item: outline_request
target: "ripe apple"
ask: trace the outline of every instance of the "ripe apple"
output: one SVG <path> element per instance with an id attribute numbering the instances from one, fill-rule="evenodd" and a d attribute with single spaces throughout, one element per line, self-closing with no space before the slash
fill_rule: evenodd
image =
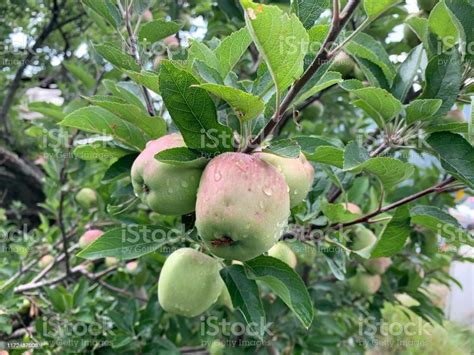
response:
<path id="1" fill-rule="evenodd" d="M 278 259 L 284 262 L 292 268 L 294 269 L 296 267 L 297 263 L 297 259 L 295 254 L 291 248 L 284 242 L 279 242 L 273 246 L 268 252 L 268 255 Z"/>
<path id="2" fill-rule="evenodd" d="M 361 293 L 368 296 L 373 294 L 377 292 L 381 285 L 381 279 L 380 275 L 372 275 L 368 273 L 362 272 L 357 272 L 357 274 L 349 280 L 349 284 L 354 291 Z"/>
<path id="3" fill-rule="evenodd" d="M 183 138 L 180 134 L 175 133 L 167 135 L 155 140 L 148 142 L 145 149 L 136 159 L 132 166 L 131 172 L 133 188 L 136 195 L 154 211 L 166 215 L 183 215 L 194 211 L 196 200 L 196 194 L 203 169 L 168 164 L 157 161 L 154 157 L 158 153 L 164 150 L 172 148 L 185 146 Z"/>
<path id="4" fill-rule="evenodd" d="M 306 159 L 302 152 L 299 157 L 294 159 L 290 158 L 281 157 L 274 154 L 259 152 L 254 155 L 275 167 L 284 177 L 289 188 L 290 202 L 290 208 L 294 207 L 302 202 L 306 197 L 309 191 L 311 190 L 314 177 L 314 168 Z"/>
<path id="5" fill-rule="evenodd" d="M 76 194 L 75 198 L 78 203 L 82 208 L 86 209 L 90 209 L 91 207 L 95 207 L 97 204 L 97 195 L 96 191 L 90 188 L 83 188 Z"/>
<path id="6" fill-rule="evenodd" d="M 103 233 L 102 231 L 97 229 L 87 230 L 80 238 L 79 241 L 79 245 L 81 249 L 85 248 L 104 234 Z"/>
<path id="7" fill-rule="evenodd" d="M 144 22 L 149 22 L 153 20 L 153 16 L 152 12 L 148 9 L 144 11 L 142 15 Z"/>
<path id="8" fill-rule="evenodd" d="M 127 263 L 125 267 L 128 272 L 133 274 L 134 273 L 137 271 L 138 266 L 138 262 L 136 261 L 131 261 Z"/>
<path id="9" fill-rule="evenodd" d="M 277 241 L 286 225 L 290 213 L 288 187 L 283 177 L 274 167 L 255 156 L 241 153 L 224 153 L 211 160 L 206 167 L 202 176 L 197 196 L 196 211 L 196 226 L 200 235 L 212 253 L 225 259 L 247 261 L 269 250 Z"/>
<path id="10" fill-rule="evenodd" d="M 161 271 L 158 283 L 158 295 L 160 304 L 164 310 L 171 313 L 189 317 L 194 317 L 204 312 L 216 302 L 222 291 L 223 283 L 219 273 L 221 266 L 218 260 L 200 252 L 190 248 L 181 248 L 169 255 L 165 262 Z"/>
<path id="11" fill-rule="evenodd" d="M 392 263 L 392 262 L 391 258 L 387 257 L 378 257 L 380 258 L 370 259 L 364 262 L 364 265 L 368 272 L 372 274 L 378 274 L 380 275 L 385 273 Z"/>
<path id="12" fill-rule="evenodd" d="M 179 48 L 179 41 L 177 37 L 173 35 L 172 35 L 168 37 L 167 37 L 163 40 L 165 45 L 171 50 L 175 50 L 175 49 Z"/>
<path id="13" fill-rule="evenodd" d="M 39 260 L 38 265 L 41 269 L 43 269 L 49 265 L 54 262 L 54 258 L 53 256 L 48 254 L 49 255 L 45 255 Z"/>

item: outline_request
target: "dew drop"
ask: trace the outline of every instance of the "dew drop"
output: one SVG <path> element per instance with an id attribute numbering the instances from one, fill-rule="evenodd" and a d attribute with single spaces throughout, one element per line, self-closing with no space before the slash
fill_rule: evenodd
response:
<path id="1" fill-rule="evenodd" d="M 222 176 L 220 172 L 216 171 L 214 175 L 214 178 L 216 182 L 220 181 L 222 178 Z"/>
<path id="2" fill-rule="evenodd" d="M 269 187 L 264 187 L 263 190 L 263 192 L 266 194 L 264 195 L 271 196 L 273 192 L 271 187 L 267 186 Z"/>

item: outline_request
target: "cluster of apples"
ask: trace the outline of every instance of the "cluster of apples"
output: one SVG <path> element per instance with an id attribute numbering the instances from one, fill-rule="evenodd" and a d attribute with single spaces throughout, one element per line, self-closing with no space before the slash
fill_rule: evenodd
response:
<path id="1" fill-rule="evenodd" d="M 297 158 L 291 159 L 264 152 L 249 154 L 234 152 L 223 153 L 213 158 L 204 169 L 194 166 L 166 164 L 155 159 L 155 155 L 164 150 L 186 146 L 181 134 L 174 133 L 149 142 L 144 150 L 136 159 L 131 170 L 132 183 L 136 195 L 154 211 L 166 215 L 184 215 L 195 211 L 197 231 L 211 253 L 221 259 L 244 261 L 249 260 L 268 251 L 276 244 L 286 226 L 291 208 L 302 202 L 311 188 L 314 176 L 314 169 L 302 154 Z M 220 298 L 228 298 L 228 294 L 219 274 L 222 264 L 219 260 L 192 249 L 184 248 L 176 251 L 168 257 L 161 272 L 159 283 L 159 295 L 160 303 L 164 309 L 170 312 L 187 316 L 194 316 L 203 312 Z"/>

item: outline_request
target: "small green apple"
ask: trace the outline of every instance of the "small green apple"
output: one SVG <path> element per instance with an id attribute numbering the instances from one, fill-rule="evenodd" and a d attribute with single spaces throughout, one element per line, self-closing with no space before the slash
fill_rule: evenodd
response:
<path id="1" fill-rule="evenodd" d="M 218 260 L 193 249 L 189 248 L 181 248 L 169 255 L 165 262 L 161 271 L 158 283 L 158 292 L 159 302 L 163 309 L 168 312 L 188 317 L 194 317 L 204 312 L 214 304 L 217 300 L 222 291 L 223 283 L 219 273 L 221 266 Z"/>
<path id="2" fill-rule="evenodd" d="M 351 76 L 355 67 L 355 63 L 353 59 L 348 55 L 344 52 L 339 52 L 341 53 L 337 54 L 332 65 L 330 69 L 331 71 L 335 71 L 341 73 L 342 76 L 346 78 Z"/>
<path id="3" fill-rule="evenodd" d="M 355 291 L 363 294 L 368 296 L 373 294 L 377 292 L 381 285 L 381 279 L 380 275 L 372 275 L 368 273 L 362 272 L 357 272 L 355 276 L 348 280 L 350 287 Z"/>
<path id="4" fill-rule="evenodd" d="M 79 241 L 79 245 L 81 249 L 85 248 L 104 234 L 103 233 L 102 231 L 97 229 L 87 230 L 80 238 Z"/>
<path id="5" fill-rule="evenodd" d="M 287 158 L 276 155 L 275 154 L 258 152 L 254 154 L 254 155 L 275 167 L 284 177 L 289 188 L 290 202 L 290 209 L 301 203 L 306 197 L 312 186 L 315 172 L 313 166 L 308 162 L 303 153 L 302 152 L 298 158 Z"/>
<path id="6" fill-rule="evenodd" d="M 224 355 L 225 351 L 225 344 L 222 342 L 218 340 L 214 340 L 210 345 L 208 349 L 209 353 L 209 355 Z"/>
<path id="7" fill-rule="evenodd" d="M 392 262 L 391 258 L 387 257 L 380 257 L 378 258 L 370 259 L 364 262 L 363 264 L 369 273 L 374 274 L 378 274 L 380 275 L 385 273 L 392 263 Z"/>
<path id="8" fill-rule="evenodd" d="M 255 156 L 241 153 L 224 153 L 211 160 L 205 168 L 198 191 L 196 207 L 196 226 L 199 234 L 211 252 L 224 259 L 245 261 L 253 258 L 269 250 L 277 241 L 286 225 L 290 213 L 288 187 L 283 177 L 274 167 Z"/>
<path id="9" fill-rule="evenodd" d="M 296 267 L 297 263 L 297 259 L 295 254 L 291 248 L 284 242 L 279 242 L 273 246 L 268 252 L 268 255 L 278 259 L 284 262 L 292 268 L 294 269 Z"/>
<path id="10" fill-rule="evenodd" d="M 353 228 L 353 238 L 350 244 L 350 249 L 355 251 L 360 252 L 364 250 L 368 250 L 373 247 L 377 239 L 374 233 L 369 229 L 363 226 L 359 225 Z"/>
<path id="11" fill-rule="evenodd" d="M 106 267 L 111 268 L 109 267 L 113 267 L 117 265 L 118 265 L 119 261 L 117 258 L 113 257 L 106 257 L 105 259 L 105 263 Z"/>
<path id="12" fill-rule="evenodd" d="M 41 269 L 43 269 L 49 265 L 54 262 L 54 258 L 53 256 L 48 254 L 49 255 L 45 255 L 39 260 L 38 265 Z"/>
<path id="13" fill-rule="evenodd" d="M 90 209 L 91 207 L 95 207 L 97 204 L 97 195 L 96 191 L 90 188 L 83 188 L 76 194 L 75 198 L 78 203 L 82 208 L 86 209 Z"/>
<path id="14" fill-rule="evenodd" d="M 201 168 L 193 168 L 162 163 L 155 159 L 155 155 L 160 152 L 167 149 L 185 146 L 183 138 L 180 134 L 170 134 L 156 140 L 148 142 L 146 148 L 136 159 L 132 166 L 131 172 L 133 189 L 136 195 L 154 211 L 166 215 L 183 215 L 193 212 L 195 208 L 196 198 L 196 194 L 202 172 Z"/>

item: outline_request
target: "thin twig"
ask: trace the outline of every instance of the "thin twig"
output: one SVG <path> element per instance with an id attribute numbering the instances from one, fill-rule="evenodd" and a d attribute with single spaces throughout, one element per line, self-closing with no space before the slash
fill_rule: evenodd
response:
<path id="1" fill-rule="evenodd" d="M 343 11 L 337 19 L 333 18 L 330 30 L 328 35 L 320 49 L 314 61 L 297 81 L 293 85 L 279 107 L 276 111 L 275 115 L 281 113 L 281 117 L 275 120 L 276 115 L 270 120 L 259 135 L 252 140 L 244 150 L 245 153 L 250 153 L 258 146 L 269 136 L 272 134 L 275 128 L 285 116 L 284 114 L 298 94 L 321 66 L 331 60 L 337 53 L 336 51 L 329 52 L 330 48 L 354 12 L 361 0 L 349 0 L 349 1 Z M 289 119 L 287 115 L 285 119 Z"/>

